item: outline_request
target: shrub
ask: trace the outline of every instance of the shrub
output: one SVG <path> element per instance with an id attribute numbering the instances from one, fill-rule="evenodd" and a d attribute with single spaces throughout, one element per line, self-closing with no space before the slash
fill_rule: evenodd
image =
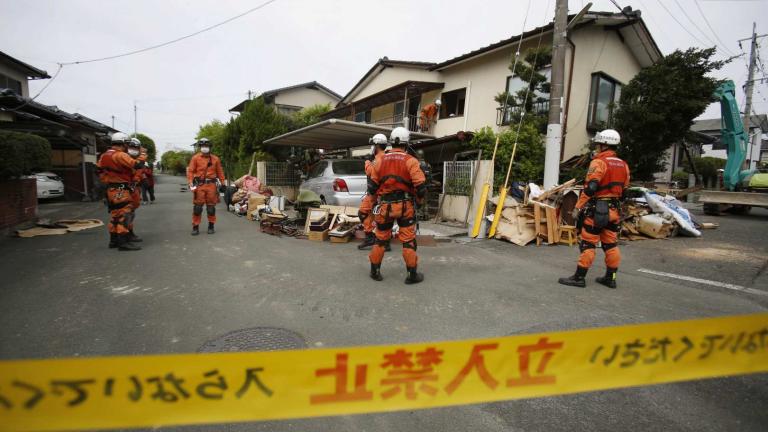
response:
<path id="1" fill-rule="evenodd" d="M 50 169 L 51 163 L 51 147 L 48 140 L 39 136 L 25 133 L 6 131 L 0 131 L 0 154 L 2 154 L 2 158 L 0 158 L 0 180 L 5 180 L 30 174 L 34 172 L 44 171 Z"/>

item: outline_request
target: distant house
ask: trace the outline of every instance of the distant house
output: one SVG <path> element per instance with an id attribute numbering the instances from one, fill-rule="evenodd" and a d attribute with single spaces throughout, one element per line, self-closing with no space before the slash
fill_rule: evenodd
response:
<path id="1" fill-rule="evenodd" d="M 762 135 L 768 134 L 768 115 L 763 114 L 750 116 L 750 151 L 747 152 L 747 160 L 753 169 L 759 161 L 768 161 L 768 155 L 764 149 Z M 710 119 L 696 120 L 690 130 L 697 132 L 713 137 L 717 140 L 711 144 L 704 145 L 702 149 L 702 156 L 718 157 L 723 159 L 727 158 L 726 148 L 720 140 L 721 132 L 721 118 Z"/>
<path id="2" fill-rule="evenodd" d="M 519 43 L 522 38 L 521 54 L 538 46 L 551 46 L 554 26 L 550 23 L 439 63 L 393 60 L 383 57 L 365 74 L 339 102 L 334 110 L 324 116 L 325 122 L 266 141 L 271 145 L 316 146 L 320 137 L 324 137 L 324 146 L 366 144 L 368 136 L 402 124 L 411 129 L 430 160 L 431 154 L 444 160 L 460 149 L 473 132 L 487 126 L 503 129 L 510 127 L 511 114 L 520 108 L 513 105 L 502 106 L 493 99 L 505 90 L 513 94 L 524 86 L 521 80 L 512 76 L 509 66 Z M 590 12 L 569 32 L 565 70 L 562 160 L 585 152 L 591 136 L 597 131 L 611 125 L 614 104 L 619 98 L 622 88 L 644 67 L 650 66 L 663 56 L 639 14 L 626 15 L 603 12 Z M 427 125 L 419 119 L 421 109 L 438 99 L 442 102 L 436 123 Z M 549 94 L 536 94 L 534 108 L 543 113 L 548 111 Z M 548 77 L 551 70 L 548 66 L 538 71 Z M 368 127 L 354 127 L 346 122 L 361 123 Z"/>
<path id="3" fill-rule="evenodd" d="M 27 64 L 0 51 L 0 129 L 34 134 L 44 137 L 50 142 L 52 149 L 52 170 L 64 179 L 65 187 L 65 196 L 71 199 L 80 199 L 86 196 L 91 196 L 96 183 L 95 168 L 97 149 L 107 147 L 110 134 L 117 131 L 110 127 L 79 113 L 68 113 L 55 106 L 46 105 L 31 100 L 29 93 L 28 80 L 50 78 L 48 73 Z"/>
<path id="4" fill-rule="evenodd" d="M 300 84 L 266 91 L 261 94 L 267 104 L 274 105 L 277 110 L 281 113 L 289 115 L 307 107 L 320 104 L 329 104 L 334 107 L 342 97 L 340 95 L 326 87 L 315 81 Z M 241 113 L 244 109 L 248 99 L 241 102 L 229 110 L 231 112 Z"/>

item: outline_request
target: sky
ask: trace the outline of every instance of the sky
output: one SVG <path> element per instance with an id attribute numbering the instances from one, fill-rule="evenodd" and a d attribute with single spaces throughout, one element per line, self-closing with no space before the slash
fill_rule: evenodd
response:
<path id="1" fill-rule="evenodd" d="M 78 112 L 106 124 L 126 132 L 134 132 L 134 103 L 138 130 L 154 139 L 160 152 L 171 149 L 189 149 L 200 125 L 213 119 L 230 120 L 229 109 L 247 97 L 248 91 L 258 92 L 314 80 L 344 95 L 379 58 L 439 62 L 522 32 L 528 0 L 277 0 L 259 10 L 210 31 L 161 48 L 113 60 L 66 66 L 36 101 L 71 112 Z M 54 74 L 58 63 L 99 58 L 132 51 L 172 40 L 225 20 L 261 4 L 265 0 L 24 0 L 0 0 L 0 51 Z M 749 41 L 739 46 L 736 40 L 749 37 L 755 21 L 758 34 L 768 34 L 768 0 L 616 0 L 622 6 L 638 8 L 663 54 L 690 47 L 707 47 L 723 41 L 718 59 L 749 52 Z M 555 0 L 532 0 L 525 30 L 553 20 Z M 747 79 L 747 55 L 743 55 L 719 71 L 716 77 L 733 79 L 740 88 Z M 768 82 L 756 83 L 753 102 L 756 113 L 768 113 Z M 619 11 L 609 0 L 594 0 L 592 11 Z M 768 37 L 761 39 L 760 55 L 768 67 Z M 30 94 L 35 95 L 49 80 L 30 81 Z M 569 13 L 576 13 L 587 1 L 569 0 Z M 719 117 L 719 107 L 713 104 L 702 117 Z M 711 25 L 714 35 L 698 10 L 698 5 Z M 737 98 L 743 104 L 742 91 Z"/>

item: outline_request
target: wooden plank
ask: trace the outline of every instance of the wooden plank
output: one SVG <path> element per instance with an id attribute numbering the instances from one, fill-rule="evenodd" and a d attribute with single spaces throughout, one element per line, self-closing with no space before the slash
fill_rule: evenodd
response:
<path id="1" fill-rule="evenodd" d="M 533 206 L 534 210 L 534 223 L 536 239 L 537 246 L 541 245 L 541 222 L 540 207 L 538 203 L 534 202 Z"/>
<path id="2" fill-rule="evenodd" d="M 553 208 L 546 207 L 547 229 L 547 234 L 548 238 L 547 240 L 550 245 L 555 244 L 559 238 L 559 229 L 556 216 L 556 210 Z"/>
<path id="3" fill-rule="evenodd" d="M 576 181 L 574 178 L 562 184 L 554 187 L 553 187 L 543 192 L 539 197 L 535 198 L 535 200 L 540 202 L 547 199 L 551 196 L 573 185 Z"/>

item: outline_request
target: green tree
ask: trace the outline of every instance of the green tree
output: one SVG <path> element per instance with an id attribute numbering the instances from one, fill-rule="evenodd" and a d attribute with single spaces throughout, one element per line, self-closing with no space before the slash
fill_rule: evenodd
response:
<path id="1" fill-rule="evenodd" d="M 622 90 L 619 106 L 614 118 L 614 126 L 622 135 L 622 141 L 619 147 L 619 155 L 627 161 L 632 170 L 633 178 L 640 180 L 652 180 L 654 173 L 664 170 L 666 164 L 666 151 L 672 143 L 681 142 L 695 120 L 713 100 L 713 93 L 721 81 L 707 75 L 721 68 L 727 62 L 710 60 L 715 53 L 715 48 L 703 49 L 691 48 L 685 51 L 677 50 L 663 58 L 655 64 L 640 71 Z"/>
<path id="2" fill-rule="evenodd" d="M 51 147 L 47 139 L 31 134 L 7 131 L 0 130 L 0 171 L 0 181 L 50 169 L 51 163 Z"/>
<path id="3" fill-rule="evenodd" d="M 290 129 L 291 118 L 280 113 L 272 106 L 265 103 L 263 97 L 258 97 L 246 103 L 244 111 L 237 119 L 241 131 L 238 152 L 238 158 L 241 165 L 246 161 L 249 163 L 254 152 L 263 151 L 263 142 L 268 139 L 284 133 Z"/>
<path id="4" fill-rule="evenodd" d="M 537 122 L 529 118 L 523 121 L 520 131 L 512 172 L 510 176 L 510 181 L 533 182 L 540 184 L 543 177 L 545 150 L 543 144 L 543 139 L 537 128 Z M 517 127 L 498 133 L 499 143 L 494 168 L 494 186 L 503 185 L 517 133 Z M 489 158 L 492 154 L 497 135 L 489 126 L 475 132 L 469 147 L 483 149 L 483 158 Z"/>
<path id="5" fill-rule="evenodd" d="M 211 120 L 211 122 L 201 125 L 195 138 L 198 140 L 202 138 L 206 138 L 210 140 L 212 144 L 212 152 L 220 156 L 222 142 L 225 125 L 218 119 Z"/>
<path id="6" fill-rule="evenodd" d="M 526 50 L 521 61 L 519 58 L 516 65 L 514 59 L 510 63 L 509 68 L 515 78 L 519 78 L 525 85 L 515 93 L 501 92 L 493 99 L 500 104 L 512 110 L 513 114 L 510 119 L 510 124 L 515 124 L 520 121 L 520 112 L 525 112 L 527 116 L 534 117 L 536 128 L 543 132 L 546 127 L 546 115 L 532 111 L 535 103 L 545 102 L 549 99 L 536 95 L 549 94 L 550 90 L 550 84 L 546 76 L 538 72 L 551 63 L 552 56 L 550 47 L 540 47 Z"/>
<path id="7" fill-rule="evenodd" d="M 186 169 L 194 153 L 190 151 L 175 151 L 171 150 L 162 154 L 161 158 L 161 162 L 164 170 L 175 175 L 186 175 Z"/>
<path id="8" fill-rule="evenodd" d="M 152 162 L 156 161 L 156 146 L 154 140 L 144 134 L 138 133 L 136 134 L 132 134 L 132 136 L 138 138 L 141 142 L 142 146 L 147 149 L 148 161 Z"/>
<path id="9" fill-rule="evenodd" d="M 293 114 L 292 119 L 292 129 L 299 129 L 316 123 L 320 121 L 320 116 L 326 113 L 332 109 L 331 104 L 327 103 L 328 104 L 317 104 L 303 109 Z"/>

